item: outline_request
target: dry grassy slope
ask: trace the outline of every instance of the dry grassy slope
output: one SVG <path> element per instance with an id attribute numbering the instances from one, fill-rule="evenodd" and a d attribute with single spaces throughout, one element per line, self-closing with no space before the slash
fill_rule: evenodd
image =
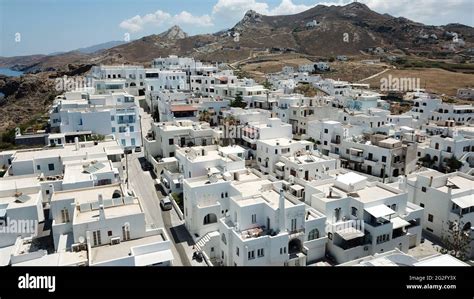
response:
<path id="1" fill-rule="evenodd" d="M 421 87 L 426 89 L 431 92 L 453 96 L 455 96 L 458 88 L 461 88 L 470 86 L 474 86 L 474 76 L 470 74 L 455 73 L 440 69 L 430 68 L 432 69 L 395 70 L 390 70 L 381 75 L 363 82 L 371 84 L 371 87 L 378 88 L 380 87 L 380 82 L 381 78 L 388 78 L 389 74 L 394 78 L 419 78 Z"/>

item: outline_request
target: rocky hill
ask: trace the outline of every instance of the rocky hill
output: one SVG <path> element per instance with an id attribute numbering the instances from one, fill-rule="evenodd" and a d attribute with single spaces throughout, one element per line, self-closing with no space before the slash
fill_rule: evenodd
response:
<path id="1" fill-rule="evenodd" d="M 366 5 L 356 2 L 343 6 L 330 6 L 318 5 L 306 11 L 294 15 L 266 16 L 253 11 L 248 11 L 240 22 L 230 29 L 213 34 L 205 34 L 189 36 L 178 26 L 174 26 L 165 32 L 144 37 L 131 42 L 91 54 L 75 52 L 70 52 L 52 56 L 32 56 L 27 59 L 13 58 L 0 58 L 0 67 L 12 67 L 28 71 L 57 70 L 68 64 L 133 63 L 147 64 L 154 58 L 172 54 L 193 56 L 202 60 L 230 62 L 246 58 L 254 50 L 282 50 L 317 56 L 326 56 L 359 54 L 360 52 L 369 48 L 381 47 L 388 50 L 400 49 L 407 53 L 413 53 L 427 56 L 433 53 L 441 53 L 445 56 L 471 48 L 474 43 L 474 28 L 459 24 L 450 24 L 443 26 L 429 26 L 399 17 L 394 17 L 387 14 L 380 14 L 369 9 Z M 452 43 L 454 31 L 465 45 L 461 46 Z"/>

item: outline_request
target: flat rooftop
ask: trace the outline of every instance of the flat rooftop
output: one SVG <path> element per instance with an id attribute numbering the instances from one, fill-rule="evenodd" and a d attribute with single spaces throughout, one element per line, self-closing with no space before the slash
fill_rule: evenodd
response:
<path id="1" fill-rule="evenodd" d="M 96 202 L 98 199 L 98 195 L 102 193 L 103 199 L 109 199 L 113 198 L 113 194 L 118 191 L 125 196 L 125 192 L 120 184 L 109 184 L 111 185 L 98 186 L 91 188 L 76 189 L 64 191 L 56 191 L 52 196 L 51 201 L 61 200 L 74 198 L 77 204 L 86 203 Z"/>
<path id="2" fill-rule="evenodd" d="M 66 164 L 65 167 L 63 179 L 63 183 L 72 183 L 88 181 L 92 181 L 94 175 L 113 172 L 113 166 L 109 160 L 104 160 L 102 161 L 98 161 L 97 163 L 91 164 L 91 161 L 84 161 L 84 163 L 78 164 Z M 96 170 L 89 172 L 86 171 L 89 167 L 95 165 L 103 168 L 96 168 Z M 83 167 L 88 165 L 90 166 L 88 167 Z"/>
<path id="3" fill-rule="evenodd" d="M 117 141 L 113 140 L 114 141 L 108 141 L 100 142 L 96 145 L 92 142 L 79 142 L 79 149 L 76 150 L 76 147 L 74 143 L 67 144 L 62 147 L 55 147 L 44 149 L 37 149 L 21 151 L 17 151 L 14 156 L 13 162 L 26 161 L 30 161 L 34 159 L 41 159 L 57 157 L 72 157 L 85 155 L 104 154 L 104 155 L 117 153 L 118 154 L 123 153 Z"/>
<path id="4" fill-rule="evenodd" d="M 322 192 L 325 196 L 321 197 L 323 201 L 330 202 L 328 201 L 338 200 L 342 198 L 351 197 L 363 203 L 368 203 L 381 200 L 381 199 L 388 198 L 398 195 L 399 193 L 394 192 L 376 185 L 372 186 L 366 186 L 365 188 L 351 192 L 347 192 L 337 187 L 333 183 L 330 183 L 317 186 L 316 189 Z M 331 197 L 329 196 L 330 190 L 332 190 L 332 194 Z"/>
<path id="5" fill-rule="evenodd" d="M 143 213 L 138 199 L 134 198 L 132 203 L 124 203 L 114 206 L 104 207 L 104 214 L 106 219 L 116 218 L 125 216 L 130 215 L 134 215 L 138 214 Z M 85 211 L 81 211 L 78 209 L 76 209 L 76 215 L 74 219 L 74 224 L 87 223 L 87 222 L 100 221 L 100 209 L 91 210 Z"/>
<path id="6" fill-rule="evenodd" d="M 99 263 L 107 261 L 121 258 L 129 256 L 132 247 L 140 246 L 155 243 L 162 242 L 166 241 L 162 234 L 158 234 L 138 239 L 126 241 L 119 244 L 114 245 L 110 245 L 110 244 L 97 247 L 93 247 L 91 250 L 91 263 Z"/>

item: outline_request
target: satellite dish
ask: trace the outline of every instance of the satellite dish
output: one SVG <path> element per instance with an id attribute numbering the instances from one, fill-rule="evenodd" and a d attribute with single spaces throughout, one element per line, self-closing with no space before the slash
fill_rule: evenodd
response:
<path id="1" fill-rule="evenodd" d="M 79 237 L 79 242 L 80 244 L 84 244 L 85 240 L 86 239 L 82 236 Z"/>

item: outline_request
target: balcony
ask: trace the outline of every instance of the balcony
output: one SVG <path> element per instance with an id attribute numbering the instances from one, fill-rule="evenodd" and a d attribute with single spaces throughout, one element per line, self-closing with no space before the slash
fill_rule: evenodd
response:
<path id="1" fill-rule="evenodd" d="M 391 223 L 391 221 L 390 220 L 383 217 L 378 218 L 369 220 L 371 221 L 366 222 L 364 223 L 373 227 L 377 227 L 385 225 Z"/>
<path id="2" fill-rule="evenodd" d="M 350 160 L 356 162 L 362 163 L 366 160 L 365 159 L 362 154 L 356 155 L 355 155 L 351 153 L 351 155 L 349 157 Z"/>

